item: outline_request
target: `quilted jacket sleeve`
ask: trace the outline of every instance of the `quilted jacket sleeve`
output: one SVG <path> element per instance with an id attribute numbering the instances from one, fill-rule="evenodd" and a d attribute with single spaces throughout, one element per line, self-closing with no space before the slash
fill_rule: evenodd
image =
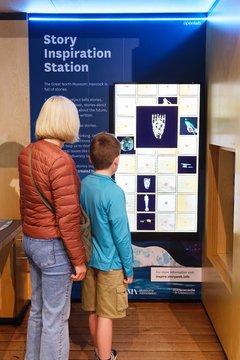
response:
<path id="1" fill-rule="evenodd" d="M 23 222 L 24 214 L 24 202 L 22 193 L 22 189 L 21 178 L 21 176 L 19 180 L 20 197 L 19 201 L 20 211 L 21 219 Z"/>
<path id="2" fill-rule="evenodd" d="M 56 221 L 57 221 L 61 236 L 63 240 L 70 259 L 73 265 L 76 266 L 86 262 L 86 255 L 81 237 L 80 224 L 81 218 L 80 205 L 80 182 L 73 159 L 68 154 L 64 154 L 54 161 L 50 170 L 50 179 L 52 191 L 52 197 L 56 213 Z"/>

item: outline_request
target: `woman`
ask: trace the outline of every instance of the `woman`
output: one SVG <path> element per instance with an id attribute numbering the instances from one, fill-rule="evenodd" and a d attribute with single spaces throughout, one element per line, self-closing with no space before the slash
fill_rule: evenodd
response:
<path id="1" fill-rule="evenodd" d="M 61 149 L 65 142 L 72 143 L 78 139 L 80 124 L 78 111 L 73 102 L 63 96 L 53 96 L 44 103 L 37 120 L 35 135 L 38 141 L 26 147 L 19 156 L 20 198 L 20 205 L 23 233 L 23 247 L 29 261 L 30 267 L 32 292 L 31 301 L 31 309 L 28 324 L 27 342 L 25 360 L 66 360 L 69 356 L 68 317 L 69 319 L 72 281 L 78 281 L 84 278 L 86 271 L 85 263 L 86 258 L 80 231 L 80 207 L 79 203 L 80 185 L 79 179 L 73 159 Z M 44 203 L 39 193 L 40 192 L 54 208 L 53 213 Z"/>

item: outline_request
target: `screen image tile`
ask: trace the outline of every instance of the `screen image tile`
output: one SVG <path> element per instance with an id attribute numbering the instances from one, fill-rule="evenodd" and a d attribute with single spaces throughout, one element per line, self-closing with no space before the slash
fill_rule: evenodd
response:
<path id="1" fill-rule="evenodd" d="M 133 117 L 132 118 L 124 117 L 118 117 L 116 118 L 115 127 L 115 131 L 116 135 L 122 135 L 129 136 L 129 134 L 133 135 L 135 131 L 135 121 Z"/>
<path id="2" fill-rule="evenodd" d="M 117 115 L 126 116 L 134 116 L 135 114 L 135 108 L 136 102 L 135 97 L 131 97 L 123 98 L 120 97 L 117 101 Z"/>
<path id="3" fill-rule="evenodd" d="M 171 232 L 175 231 L 175 214 L 169 213 L 162 214 L 158 213 L 157 218 L 157 230 L 161 232 Z"/>
<path id="4" fill-rule="evenodd" d="M 142 212 L 154 212 L 155 210 L 155 195 L 149 194 L 140 194 L 142 195 L 137 195 L 137 211 Z"/>
<path id="5" fill-rule="evenodd" d="M 197 97 L 187 98 L 189 97 L 183 98 L 180 98 L 179 105 L 179 114 L 182 116 L 196 116 L 198 113 L 198 99 Z"/>
<path id="6" fill-rule="evenodd" d="M 121 175 L 117 173 L 116 175 L 115 173 L 115 179 L 118 185 L 122 188 L 125 193 L 136 193 L 135 175 Z"/>
<path id="7" fill-rule="evenodd" d="M 176 156 L 158 156 L 157 161 L 157 171 L 158 173 L 167 174 L 175 174 L 176 172 Z"/>
<path id="8" fill-rule="evenodd" d="M 155 156 L 150 156 L 138 155 L 137 160 L 137 170 L 139 174 L 147 173 L 151 174 L 155 174 L 156 172 L 156 160 Z"/>
<path id="9" fill-rule="evenodd" d="M 196 206 L 196 198 L 195 194 L 191 195 L 185 194 L 178 194 L 177 199 L 177 208 L 178 212 L 195 212 Z"/>
<path id="10" fill-rule="evenodd" d="M 117 138 L 119 141 L 121 145 L 121 154 L 135 154 L 134 137 L 132 136 L 118 136 Z"/>
<path id="11" fill-rule="evenodd" d="M 176 96 L 178 93 L 178 87 L 180 87 L 176 84 L 159 84 L 158 87 L 158 95 L 161 96 Z"/>
<path id="12" fill-rule="evenodd" d="M 197 117 L 180 117 L 180 135 L 195 135 L 195 137 L 198 133 L 198 121 Z"/>
<path id="13" fill-rule="evenodd" d="M 121 145 L 120 163 L 115 177 L 116 183 L 125 191 L 126 205 L 131 232 L 197 232 L 198 204 L 198 169 L 200 114 L 200 84 L 116 84 L 114 94 L 115 133 Z"/>
<path id="14" fill-rule="evenodd" d="M 141 84 L 137 85 L 137 93 L 139 96 L 143 96 L 148 97 L 150 95 L 154 95 L 156 98 L 157 92 L 157 85 L 155 84 Z"/>
<path id="15" fill-rule="evenodd" d="M 129 193 L 125 194 L 126 202 L 126 206 L 127 212 L 134 212 L 136 211 L 136 207 L 135 198 L 134 194 L 127 194 Z"/>
<path id="16" fill-rule="evenodd" d="M 158 104 L 157 101 L 156 97 L 138 97 L 136 105 L 140 106 L 141 105 L 156 105 Z"/>
<path id="17" fill-rule="evenodd" d="M 159 97 L 158 100 L 158 104 L 167 105 L 177 104 L 178 98 L 176 97 Z"/>
<path id="18" fill-rule="evenodd" d="M 158 194 L 157 197 L 158 205 L 157 210 L 163 212 L 175 212 L 176 208 L 176 195 L 174 194 L 162 194 Z"/>
<path id="19" fill-rule="evenodd" d="M 141 175 L 137 176 L 137 192 L 140 193 L 155 193 L 156 191 L 155 182 L 155 176 L 147 174 L 145 175 Z"/>
<path id="20" fill-rule="evenodd" d="M 145 230 L 143 231 L 155 230 L 155 214 L 151 213 L 146 214 L 138 213 L 137 216 L 137 230 Z"/>
<path id="21" fill-rule="evenodd" d="M 136 111 L 136 143 L 137 148 L 176 148 L 177 146 L 178 118 L 178 107 L 176 106 L 171 107 L 163 106 L 137 106 Z"/>
<path id="22" fill-rule="evenodd" d="M 179 87 L 179 95 L 194 95 L 198 96 L 199 94 L 199 86 L 196 84 L 181 84 Z"/>
<path id="23" fill-rule="evenodd" d="M 134 173 L 135 175 L 136 169 L 136 160 L 134 156 L 130 155 L 122 155 L 120 158 L 118 169 L 117 173 Z"/>
<path id="24" fill-rule="evenodd" d="M 179 154 L 182 155 L 196 155 L 197 153 L 197 141 L 196 137 L 183 136 L 179 136 L 179 142 L 178 146 Z"/>
<path id="25" fill-rule="evenodd" d="M 196 189 L 197 183 L 197 179 L 196 175 L 178 175 L 177 185 L 178 187 L 178 192 L 183 193 L 196 193 L 197 187 Z"/>
<path id="26" fill-rule="evenodd" d="M 136 86 L 133 84 L 119 84 L 117 87 L 117 95 L 124 95 L 122 96 L 130 95 L 135 96 L 136 92 Z"/>
<path id="27" fill-rule="evenodd" d="M 196 156 L 179 156 L 178 159 L 178 172 L 179 174 L 184 173 L 196 173 L 197 169 L 197 160 Z"/>
<path id="28" fill-rule="evenodd" d="M 176 191 L 176 176 L 174 175 L 161 175 L 163 176 L 158 176 L 157 179 L 158 184 L 157 189 L 158 193 L 175 193 Z"/>
<path id="29" fill-rule="evenodd" d="M 129 223 L 130 231 L 136 231 L 136 215 L 137 214 L 128 212 L 128 219 Z"/>
<path id="30" fill-rule="evenodd" d="M 176 226 L 176 230 L 180 232 L 185 231 L 196 231 L 196 217 L 194 213 L 185 213 L 187 214 L 178 213 L 177 215 Z"/>

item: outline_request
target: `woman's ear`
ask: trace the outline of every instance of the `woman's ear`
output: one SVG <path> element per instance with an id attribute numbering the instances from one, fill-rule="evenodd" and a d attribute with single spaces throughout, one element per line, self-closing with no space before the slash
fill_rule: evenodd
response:
<path id="1" fill-rule="evenodd" d="M 92 161 L 90 155 L 89 156 L 89 163 L 92 164 Z"/>

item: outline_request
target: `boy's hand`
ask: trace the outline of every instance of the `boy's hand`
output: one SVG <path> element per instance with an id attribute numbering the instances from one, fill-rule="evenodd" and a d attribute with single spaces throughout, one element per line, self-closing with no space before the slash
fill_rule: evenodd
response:
<path id="1" fill-rule="evenodd" d="M 132 277 L 124 279 L 123 283 L 124 282 L 126 284 L 131 284 L 133 281 L 133 275 Z"/>
<path id="2" fill-rule="evenodd" d="M 87 269 L 85 264 L 80 264 L 82 265 L 76 266 L 74 267 L 75 271 L 75 272 L 76 273 L 71 275 L 71 280 L 74 281 L 79 281 L 83 280 L 86 274 Z"/>

